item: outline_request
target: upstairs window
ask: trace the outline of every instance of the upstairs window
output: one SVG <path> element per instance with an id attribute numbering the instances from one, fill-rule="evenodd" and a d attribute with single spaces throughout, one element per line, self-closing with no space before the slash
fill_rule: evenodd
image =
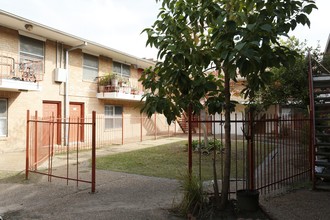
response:
<path id="1" fill-rule="evenodd" d="M 8 108 L 7 103 L 7 99 L 0 99 L 0 137 L 6 137 L 8 134 L 8 117 L 7 110 Z"/>
<path id="2" fill-rule="evenodd" d="M 123 110 L 122 106 L 106 105 L 105 106 L 105 130 L 116 128 L 122 128 L 122 114 Z"/>
<path id="3" fill-rule="evenodd" d="M 33 75 L 37 78 L 37 76 L 33 74 L 39 74 L 43 73 L 44 67 L 44 42 L 36 39 L 31 38 L 24 36 L 20 36 L 20 63 L 19 67 L 22 72 L 26 74 Z"/>
<path id="4" fill-rule="evenodd" d="M 83 80 L 87 81 L 91 81 L 95 82 L 98 76 L 98 70 L 99 66 L 98 57 L 92 55 L 86 54 L 84 54 L 83 57 Z"/>
<path id="5" fill-rule="evenodd" d="M 130 75 L 130 66 L 128 65 L 117 62 L 114 61 L 113 64 L 113 72 L 121 76 L 122 77 L 128 77 L 129 79 Z"/>

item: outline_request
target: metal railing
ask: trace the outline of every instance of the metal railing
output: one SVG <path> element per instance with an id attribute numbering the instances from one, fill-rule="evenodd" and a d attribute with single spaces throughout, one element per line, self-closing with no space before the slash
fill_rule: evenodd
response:
<path id="1" fill-rule="evenodd" d="M 43 80 L 43 69 L 44 69 L 43 65 L 44 61 L 42 60 L 27 56 L 6 52 L 0 51 L 0 79 L 9 79 L 23 81 L 35 82 Z"/>
<path id="2" fill-rule="evenodd" d="M 310 138 L 310 119 L 300 115 L 271 115 L 261 114 L 256 116 L 240 115 L 236 114 L 231 120 L 231 173 L 230 180 L 231 184 L 230 188 L 232 193 L 236 193 L 237 190 L 244 189 L 256 189 L 263 193 L 268 193 L 301 181 L 306 181 L 310 180 L 311 166 L 310 155 L 311 151 Z M 194 149 L 196 154 L 200 154 L 201 159 L 192 163 L 205 163 L 204 157 L 209 157 L 215 155 L 216 167 L 220 186 L 223 180 L 224 164 L 224 118 L 221 114 L 211 120 L 201 120 L 191 122 L 199 124 L 197 134 L 193 134 L 193 141 L 198 142 L 199 149 Z M 220 142 L 220 148 L 216 154 L 211 154 L 205 154 L 205 142 L 216 145 L 216 142 Z M 207 134 L 200 128 L 212 126 L 212 136 L 204 129 Z"/>
<path id="3" fill-rule="evenodd" d="M 53 117 L 47 119 L 39 118 L 37 112 L 32 117 L 27 110 L 26 150 L 26 178 L 28 180 L 30 172 L 49 176 L 47 181 L 51 181 L 53 177 L 67 180 L 67 184 L 71 181 L 75 181 L 78 187 L 78 183 L 87 183 L 91 184 L 91 192 L 95 192 L 96 154 L 96 114 L 94 111 L 90 121 L 74 120 L 69 121 L 59 120 Z M 69 125 L 69 144 L 65 148 L 65 152 L 60 153 L 56 152 L 57 146 L 55 137 L 58 131 L 57 127 L 64 127 L 65 125 Z M 91 159 L 91 168 L 87 171 L 92 175 L 89 177 L 81 177 L 80 163 L 90 159 Z M 82 145 L 85 149 L 87 144 L 90 151 L 90 154 L 88 158 L 82 158 L 80 153 L 82 149 Z M 53 167 L 58 167 L 63 166 L 66 168 L 57 170 Z M 87 173 L 85 169 L 83 173 Z M 88 134 L 86 138 L 85 134 Z"/>

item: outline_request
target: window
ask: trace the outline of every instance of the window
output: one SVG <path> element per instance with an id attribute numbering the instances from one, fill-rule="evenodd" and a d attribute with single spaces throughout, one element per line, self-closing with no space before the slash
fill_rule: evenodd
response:
<path id="1" fill-rule="evenodd" d="M 7 100 L 5 99 L 0 99 L 0 136 L 2 136 L 3 137 L 8 135 L 8 128 L 7 123 L 8 125 L 7 107 Z"/>
<path id="2" fill-rule="evenodd" d="M 122 115 L 123 109 L 121 106 L 105 105 L 105 129 L 122 128 Z"/>
<path id="3" fill-rule="evenodd" d="M 28 72 L 33 74 L 38 73 L 42 73 L 43 71 L 44 55 L 44 42 L 39 40 L 23 36 L 20 36 L 20 70 L 25 72 L 28 71 Z"/>
<path id="4" fill-rule="evenodd" d="M 99 65 L 98 61 L 98 57 L 87 54 L 84 54 L 83 59 L 83 80 L 90 81 L 96 81 L 96 80 L 98 76 L 98 65 Z"/>
<path id="5" fill-rule="evenodd" d="M 113 72 L 114 72 L 123 77 L 130 77 L 130 66 L 128 65 L 117 62 L 113 62 Z"/>

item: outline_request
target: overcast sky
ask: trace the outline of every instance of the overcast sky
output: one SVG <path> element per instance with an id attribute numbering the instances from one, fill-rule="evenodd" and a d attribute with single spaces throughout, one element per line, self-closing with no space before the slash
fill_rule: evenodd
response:
<path id="1" fill-rule="evenodd" d="M 0 8 L 3 10 L 25 18 L 88 40 L 93 41 L 138 57 L 156 58 L 157 50 L 145 47 L 146 34 L 140 34 L 144 28 L 151 26 L 156 19 L 158 12 L 159 4 L 154 0 L 0 0 Z M 313 12 L 310 17 L 311 23 L 311 30 L 306 27 L 300 27 L 292 34 L 302 41 L 306 39 L 308 44 L 315 47 L 319 41 L 322 51 L 324 50 L 330 30 L 330 10 L 330 0 L 315 0 L 319 10 Z"/>

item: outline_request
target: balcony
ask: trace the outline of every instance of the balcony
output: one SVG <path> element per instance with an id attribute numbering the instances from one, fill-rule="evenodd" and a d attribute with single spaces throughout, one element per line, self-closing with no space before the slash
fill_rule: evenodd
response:
<path id="1" fill-rule="evenodd" d="M 124 78 L 115 80 L 116 79 L 111 79 L 110 76 L 105 76 L 101 77 L 98 77 L 98 87 L 97 98 L 102 99 L 120 100 L 133 101 L 141 101 L 143 93 L 142 89 L 139 89 L 137 79 L 129 78 Z"/>
<path id="2" fill-rule="evenodd" d="M 13 54 L 0 52 L 0 91 L 41 91 L 41 87 L 38 82 L 41 81 L 43 76 L 43 61 L 35 59 L 28 57 L 24 57 Z"/>

